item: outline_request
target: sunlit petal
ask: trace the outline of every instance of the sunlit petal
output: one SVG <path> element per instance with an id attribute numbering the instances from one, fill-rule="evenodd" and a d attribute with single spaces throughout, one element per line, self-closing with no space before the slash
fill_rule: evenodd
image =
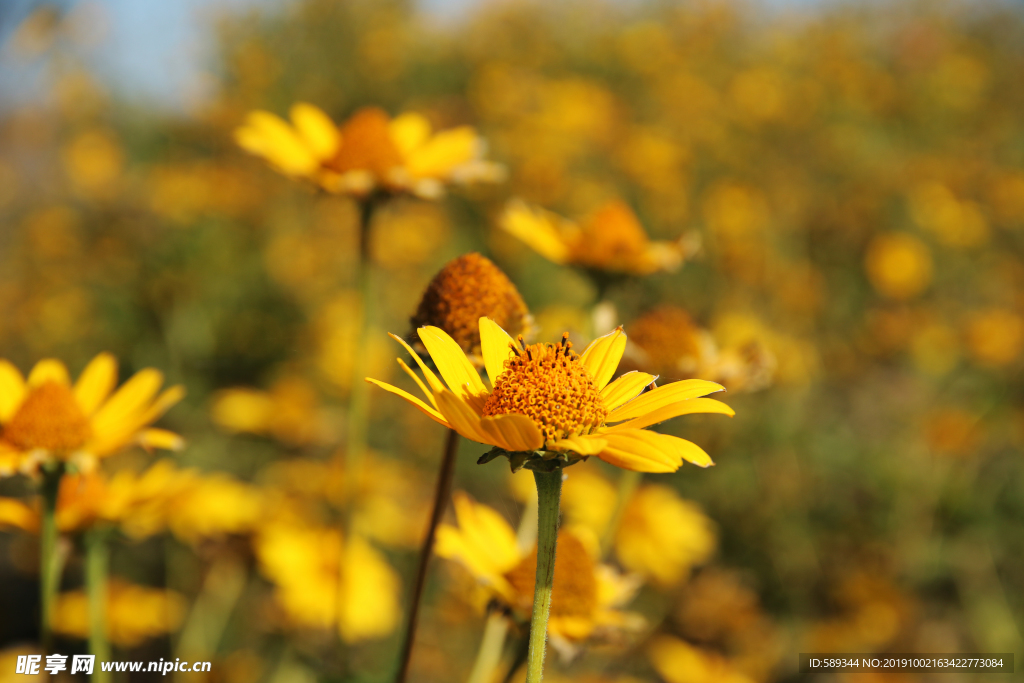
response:
<path id="1" fill-rule="evenodd" d="M 688 400 L 724 390 L 723 386 L 706 380 L 690 379 L 663 385 L 632 400 L 610 413 L 607 418 L 607 422 L 618 422 L 636 418 L 658 409 L 676 402 Z"/>

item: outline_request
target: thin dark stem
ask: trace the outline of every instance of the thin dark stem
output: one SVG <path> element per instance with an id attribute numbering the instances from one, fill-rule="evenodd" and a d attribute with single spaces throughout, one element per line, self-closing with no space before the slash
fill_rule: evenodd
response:
<path id="1" fill-rule="evenodd" d="M 444 454 L 436 486 L 433 508 L 426 536 L 422 545 L 411 600 L 408 618 L 399 663 L 399 668 L 395 679 L 396 683 L 402 683 L 406 681 L 416 634 L 419 610 L 426 579 L 429 562 L 432 555 L 437 528 L 442 518 L 450 497 L 459 437 L 455 430 L 449 430 L 446 441 Z"/>

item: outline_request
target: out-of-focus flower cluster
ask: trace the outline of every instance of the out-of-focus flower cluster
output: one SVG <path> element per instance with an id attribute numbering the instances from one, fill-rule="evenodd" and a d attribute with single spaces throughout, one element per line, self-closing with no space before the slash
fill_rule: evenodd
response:
<path id="1" fill-rule="evenodd" d="M 666 4 L 496 3 L 442 29 L 401 2 L 298 0 L 284 12 L 223 19 L 207 95 L 171 114 L 133 105 L 83 66 L 103 23 L 102 4 L 40 10 L 20 24 L 0 58 L 39 79 L 39 95 L 0 105 L 0 347 L 0 471 L 0 585 L 0 614 L 0 646 L 33 640 L 40 504 L 29 478 L 52 450 L 75 450 L 56 505 L 67 565 L 55 614 L 56 631 L 72 647 L 88 634 L 88 612 L 78 547 L 97 528 L 112 538 L 107 635 L 122 652 L 203 652 L 223 681 L 388 677 L 417 547 L 424 533 L 442 429 L 426 416 L 380 394 L 369 398 L 368 448 L 355 468 L 346 450 L 354 376 L 402 384 L 385 330 L 402 334 L 445 317 L 416 307 L 439 267 L 468 252 L 484 252 L 519 291 L 505 301 L 515 331 L 555 340 L 566 329 L 579 348 L 622 323 L 629 339 L 618 373 L 636 369 L 658 375 L 658 385 L 697 377 L 721 383 L 741 419 L 723 429 L 709 417 L 656 428 L 706 445 L 719 467 L 626 485 L 595 459 L 567 470 L 550 634 L 560 651 L 548 674 L 555 681 L 765 682 L 794 676 L 795 652 L 1019 652 L 1024 418 L 1024 102 L 1020 95 L 1024 15 L 1000 3 L 885 3 L 781 15 L 737 2 Z M 462 442 L 453 510 L 441 530 L 412 667 L 416 680 L 463 680 L 472 669 L 485 613 L 505 615 L 510 631 L 502 666 L 514 661 L 532 596 L 531 495 L 527 475 L 471 465 L 485 449 Z M 58 408 L 81 418 L 74 433 L 46 434 L 30 428 Z M 153 366 L 189 393 L 163 395 Z M 116 390 L 116 367 L 104 348 L 135 378 Z M 104 423 L 127 388 L 132 409 Z M 376 201 L 372 224 L 364 232 L 360 207 Z M 169 459 L 143 450 L 184 445 Z"/>

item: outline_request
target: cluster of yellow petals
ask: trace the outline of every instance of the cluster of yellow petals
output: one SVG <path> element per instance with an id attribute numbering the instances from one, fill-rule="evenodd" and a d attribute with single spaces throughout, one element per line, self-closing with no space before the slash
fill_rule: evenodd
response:
<path id="1" fill-rule="evenodd" d="M 515 531 L 495 509 L 473 501 L 466 493 L 458 492 L 453 496 L 457 526 L 444 524 L 438 527 L 436 551 L 438 555 L 463 565 L 491 597 L 498 600 L 522 618 L 528 618 L 532 609 L 537 557 L 536 547 L 523 548 L 518 545 Z M 600 564 L 584 543 L 570 531 L 559 534 L 548 632 L 555 644 L 579 642 L 604 629 L 618 628 L 635 623 L 635 617 L 617 609 L 632 597 L 635 583 L 619 575 L 609 567 Z"/>
<path id="2" fill-rule="evenodd" d="M 66 367 L 60 361 L 49 359 L 38 362 L 26 378 L 7 360 L 0 359 L 0 476 L 13 474 L 17 471 L 32 471 L 42 462 L 50 459 L 71 460 L 88 470 L 96 459 L 107 456 L 131 444 L 152 448 L 179 449 L 183 443 L 177 434 L 148 427 L 184 396 L 183 387 L 175 386 L 161 391 L 164 375 L 155 369 L 142 369 L 117 390 L 117 363 L 112 355 L 104 353 L 92 359 L 73 386 Z"/>
<path id="3" fill-rule="evenodd" d="M 150 638 L 176 632 L 186 614 L 186 601 L 182 596 L 172 591 L 135 585 L 119 580 L 111 580 L 107 586 L 107 599 L 105 613 L 107 636 L 110 642 L 120 647 L 129 648 L 137 646 Z M 62 593 L 55 604 L 53 619 L 55 632 L 84 640 L 90 636 L 89 603 L 88 597 L 83 590 Z"/>
<path id="4" fill-rule="evenodd" d="M 515 360 L 527 352 L 491 319 L 479 319 L 482 356 L 489 381 L 487 386 L 457 343 L 441 329 L 429 326 L 418 329 L 418 334 L 440 374 L 443 382 L 400 337 L 391 335 L 408 350 L 424 375 L 425 383 L 402 360 L 397 361 L 426 395 L 426 402 L 401 389 L 371 378 L 366 380 L 405 399 L 434 420 L 469 439 L 497 447 L 508 452 L 555 451 L 597 457 L 623 469 L 648 472 L 674 472 L 685 461 L 705 467 L 714 463 L 699 446 L 678 437 L 653 432 L 644 428 L 677 416 L 695 413 L 735 414 L 726 404 L 702 397 L 724 389 L 716 383 L 695 379 L 668 384 L 643 393 L 657 378 L 644 372 L 630 372 L 611 382 L 626 345 L 626 336 L 620 328 L 594 341 L 573 363 L 574 382 L 590 384 L 586 391 L 599 395 L 603 414 L 596 423 L 579 421 L 600 414 L 595 407 L 576 416 L 577 423 L 566 423 L 572 409 L 565 406 L 583 395 L 582 387 L 566 397 L 550 395 L 545 382 L 517 383 Z M 520 404 L 502 396 L 513 386 L 523 393 Z M 568 369 L 556 364 L 546 369 L 549 379 Z M 549 422 L 555 414 L 561 422 Z"/>
<path id="5" fill-rule="evenodd" d="M 290 123 L 271 112 L 252 111 L 235 133 L 236 142 L 246 151 L 263 158 L 284 175 L 311 180 L 329 192 L 364 196 L 372 191 L 405 192 L 427 198 L 434 198 L 442 194 L 446 184 L 500 180 L 503 175 L 502 167 L 484 160 L 485 144 L 473 128 L 464 126 L 435 133 L 421 114 L 406 113 L 394 118 L 378 108 L 359 109 L 340 128 L 319 108 L 307 103 L 297 103 L 290 110 Z"/>
<path id="6" fill-rule="evenodd" d="M 695 249 L 687 236 L 675 242 L 650 240 L 633 211 L 622 201 L 611 201 L 577 222 L 562 217 L 552 212 L 515 200 L 507 206 L 501 218 L 502 228 L 554 263 L 572 265 L 602 271 L 640 275 L 676 270 Z"/>

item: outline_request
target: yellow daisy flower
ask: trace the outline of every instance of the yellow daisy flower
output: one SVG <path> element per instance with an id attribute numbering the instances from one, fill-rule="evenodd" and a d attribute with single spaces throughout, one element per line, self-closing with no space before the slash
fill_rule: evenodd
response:
<path id="1" fill-rule="evenodd" d="M 381 109 L 371 107 L 360 109 L 339 128 L 321 109 L 306 103 L 296 103 L 290 110 L 291 124 L 271 112 L 253 111 L 235 132 L 235 140 L 243 149 L 266 160 L 284 175 L 313 181 L 329 192 L 364 196 L 376 190 L 410 193 L 425 198 L 435 198 L 442 194 L 446 184 L 479 181 L 499 181 L 503 176 L 502 166 L 484 160 L 485 143 L 472 127 L 464 126 L 434 133 L 426 118 L 417 113 L 405 113 L 393 119 Z"/>
<path id="2" fill-rule="evenodd" d="M 515 200 L 508 205 L 500 220 L 501 227 L 524 242 L 547 259 L 558 264 L 578 266 L 589 269 L 636 275 L 645 275 L 660 271 L 676 270 L 697 248 L 691 235 L 674 242 L 649 240 L 635 213 L 622 201 L 610 201 L 579 222 L 569 220 L 549 211 Z"/>
<path id="3" fill-rule="evenodd" d="M 701 396 L 723 390 L 722 385 L 695 379 L 672 383 L 641 394 L 657 377 L 643 372 L 631 372 L 610 383 L 626 345 L 626 336 L 621 327 L 593 342 L 582 354 L 575 353 L 566 333 L 558 344 L 533 344 L 523 347 L 489 318 L 479 318 L 481 350 L 490 386 L 486 385 L 457 343 L 441 329 L 425 325 L 417 333 L 440 373 L 443 383 L 402 338 L 390 335 L 410 352 L 426 379 L 426 384 L 401 360 L 397 361 L 426 395 L 427 402 L 387 383 L 367 378 L 372 383 L 409 401 L 432 419 L 471 440 L 497 447 L 480 462 L 504 454 L 509 456 L 515 470 L 527 464 L 531 469 L 547 469 L 540 460 L 557 467 L 592 455 L 621 468 L 645 472 L 674 472 L 684 460 L 703 467 L 714 464 L 702 449 L 688 440 L 643 429 L 681 414 L 702 413 L 735 414 L 727 405 Z"/>
<path id="4" fill-rule="evenodd" d="M 516 533 L 504 518 L 493 508 L 476 502 L 463 492 L 456 492 L 453 497 L 457 526 L 444 524 L 438 527 L 436 552 L 440 556 L 462 565 L 485 590 L 488 594 L 522 618 L 528 618 L 532 610 L 537 558 L 536 548 L 522 549 L 518 544 Z M 599 564 L 586 549 L 586 545 L 571 532 L 561 532 L 558 538 L 551 611 L 547 629 L 553 642 L 566 652 L 571 651 L 570 644 L 605 635 L 612 631 L 635 628 L 641 624 L 637 616 L 618 609 L 632 598 L 638 585 L 636 581 L 622 577 L 610 567 Z"/>
<path id="5" fill-rule="evenodd" d="M 108 584 L 106 610 L 107 636 L 111 642 L 120 647 L 129 648 L 136 647 L 148 639 L 175 632 L 186 615 L 186 602 L 182 596 L 170 590 L 152 588 L 131 584 L 115 578 Z M 54 630 L 60 634 L 86 640 L 90 633 L 88 596 L 83 590 L 64 592 L 59 596 L 54 612 Z"/>
<path id="6" fill-rule="evenodd" d="M 178 385 L 159 392 L 164 379 L 162 373 L 152 368 L 142 369 L 111 395 L 117 383 L 117 363 L 112 355 L 103 352 L 90 362 L 72 386 L 66 366 L 58 360 L 48 359 L 37 362 L 26 380 L 10 362 L 0 358 L 0 476 L 9 476 L 17 471 L 33 473 L 41 463 L 54 460 L 71 461 L 86 471 L 93 467 L 97 458 L 103 458 L 131 444 L 175 450 L 182 446 L 181 437 L 168 431 L 147 427 L 184 396 L 184 389 Z"/>

